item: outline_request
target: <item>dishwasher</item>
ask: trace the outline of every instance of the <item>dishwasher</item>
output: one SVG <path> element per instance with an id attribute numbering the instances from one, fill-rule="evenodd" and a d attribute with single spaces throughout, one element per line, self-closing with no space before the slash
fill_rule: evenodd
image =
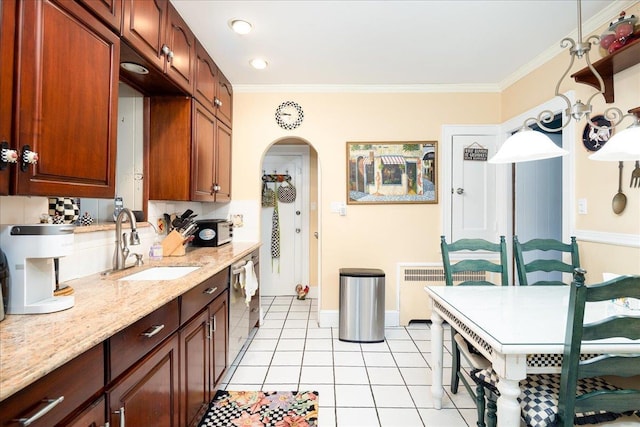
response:
<path id="1" fill-rule="evenodd" d="M 259 264 L 259 251 L 246 256 L 231 266 L 231 281 L 229 301 L 229 360 L 232 364 L 245 344 L 252 329 L 258 325 L 260 316 L 260 306 L 259 285 L 249 303 L 246 302 L 246 297 L 245 288 L 242 283 L 242 279 L 246 274 L 246 268 L 248 260 L 252 262 L 257 281 L 258 280 Z"/>

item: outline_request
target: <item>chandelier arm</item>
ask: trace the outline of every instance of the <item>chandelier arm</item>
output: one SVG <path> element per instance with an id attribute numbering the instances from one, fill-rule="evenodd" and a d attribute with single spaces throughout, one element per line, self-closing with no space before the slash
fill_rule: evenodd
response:
<path id="1" fill-rule="evenodd" d="M 609 126 L 602 126 L 598 125 L 591 120 L 590 114 L 586 114 L 585 116 L 590 126 L 599 130 L 612 130 L 619 125 L 624 120 L 628 117 L 631 117 L 635 119 L 635 115 L 630 113 L 625 113 L 620 109 L 616 107 L 609 107 L 603 112 L 603 117 L 611 123 Z"/>
<path id="2" fill-rule="evenodd" d="M 584 56 L 585 56 L 585 60 L 588 66 L 588 67 L 596 78 L 598 82 L 599 86 L 599 90 L 598 94 L 600 94 L 604 95 L 605 91 L 605 87 L 604 82 L 600 74 L 591 63 L 588 52 L 586 52 Z M 592 37 L 596 37 L 599 41 L 599 39 L 597 36 L 593 36 L 589 38 L 589 41 Z M 590 101 L 593 96 L 588 100 Z"/>
<path id="3" fill-rule="evenodd" d="M 571 53 L 570 57 L 570 61 L 567 68 L 561 77 L 558 81 L 556 85 L 555 94 L 556 96 L 560 96 L 560 87 L 562 82 L 569 73 L 574 63 L 575 59 L 575 55 L 573 50 L 576 44 L 574 40 L 570 38 L 565 38 L 561 41 L 560 45 L 563 49 L 569 47 Z"/>

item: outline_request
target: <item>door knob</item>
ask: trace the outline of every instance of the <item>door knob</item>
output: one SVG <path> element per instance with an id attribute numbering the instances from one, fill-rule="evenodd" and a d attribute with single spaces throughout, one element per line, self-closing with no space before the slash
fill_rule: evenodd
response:
<path id="1" fill-rule="evenodd" d="M 300 233 L 301 231 L 301 229 L 300 228 L 296 228 L 295 231 L 296 233 Z"/>
<path id="2" fill-rule="evenodd" d="M 456 191 L 456 193 L 460 195 L 464 193 L 464 189 L 462 188 L 457 188 Z"/>

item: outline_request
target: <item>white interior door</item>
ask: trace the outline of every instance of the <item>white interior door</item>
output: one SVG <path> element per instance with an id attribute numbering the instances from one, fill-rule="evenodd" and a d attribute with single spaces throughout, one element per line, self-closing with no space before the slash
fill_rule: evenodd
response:
<path id="1" fill-rule="evenodd" d="M 485 161 L 475 160 L 464 160 L 464 149 L 468 147 L 489 149 L 487 158 L 491 158 L 496 151 L 497 141 L 497 135 L 452 135 L 451 164 L 451 229 L 450 242 L 463 238 L 480 238 L 497 242 L 496 198 L 496 166 Z"/>
<path id="2" fill-rule="evenodd" d="M 261 207 L 261 261 L 260 265 L 261 289 L 261 294 L 266 296 L 281 295 L 295 295 L 295 285 L 304 283 L 303 278 L 303 234 L 307 232 L 303 228 L 303 219 L 304 187 L 302 181 L 302 155 L 284 155 L 267 153 L 263 162 L 263 169 L 266 174 L 287 174 L 291 176 L 291 182 L 296 188 L 296 200 L 292 203 L 283 203 L 278 200 L 278 219 L 280 231 L 279 236 L 272 236 L 274 207 Z M 273 257 L 272 244 L 278 244 L 280 253 L 278 258 Z M 278 184 L 268 184 L 270 188 L 277 192 Z"/>

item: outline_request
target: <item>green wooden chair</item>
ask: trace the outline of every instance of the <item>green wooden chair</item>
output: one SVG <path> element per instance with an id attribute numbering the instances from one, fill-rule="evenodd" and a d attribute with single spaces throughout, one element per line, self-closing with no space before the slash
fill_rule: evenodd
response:
<path id="1" fill-rule="evenodd" d="M 575 237 L 571 237 L 571 244 L 566 244 L 558 240 L 550 239 L 533 239 L 524 243 L 520 243 L 517 236 L 513 236 L 513 248 L 518 277 L 518 281 L 521 286 L 532 285 L 564 285 L 569 284 L 552 277 L 547 280 L 538 280 L 531 283 L 527 275 L 538 272 L 555 273 L 573 273 L 574 269 L 580 267 L 578 246 Z M 534 251 L 542 251 L 550 255 L 559 255 L 559 259 L 552 259 L 539 257 L 534 259 L 530 259 L 537 253 Z M 562 261 L 562 255 L 566 253 L 570 254 L 571 259 L 571 263 Z"/>
<path id="2" fill-rule="evenodd" d="M 450 243 L 446 242 L 445 236 L 441 236 L 441 250 L 446 286 L 453 286 L 456 281 L 458 286 L 508 285 L 508 270 L 505 237 L 500 235 L 500 243 L 495 243 L 480 239 L 463 239 Z M 492 364 L 451 327 L 452 341 L 452 359 L 451 392 L 456 394 L 461 380 L 466 389 L 476 402 L 478 413 L 478 427 L 484 427 L 485 401 L 485 393 L 483 384 L 475 383 L 475 392 L 461 369 L 461 355 L 472 370 L 489 369 Z M 450 254 L 453 252 L 465 253 L 465 258 L 455 263 L 450 263 Z M 488 255 L 492 255 L 499 260 L 498 264 L 488 259 Z M 493 282 L 486 276 L 492 273 L 498 277 Z M 490 401 L 491 405 L 495 401 Z"/>
<path id="3" fill-rule="evenodd" d="M 620 337 L 636 340 L 640 340 L 640 315 L 630 310 L 618 312 L 608 318 L 584 324 L 585 303 L 609 301 L 619 298 L 640 298 L 640 275 L 619 277 L 599 284 L 586 286 L 584 282 L 584 270 L 576 269 L 571 287 L 561 374 L 543 374 L 529 375 L 520 384 L 521 392 L 519 398 L 523 419 L 528 426 L 545 427 L 572 427 L 576 424 L 595 424 L 614 420 L 623 415 L 636 415 L 640 425 L 640 388 L 622 388 L 609 382 L 607 376 L 631 377 L 640 375 L 640 354 L 617 354 L 581 355 L 581 342 Z M 474 372 L 474 378 L 481 382 L 496 374 L 491 369 Z M 490 388 L 495 386 L 485 382 L 486 387 Z"/>

